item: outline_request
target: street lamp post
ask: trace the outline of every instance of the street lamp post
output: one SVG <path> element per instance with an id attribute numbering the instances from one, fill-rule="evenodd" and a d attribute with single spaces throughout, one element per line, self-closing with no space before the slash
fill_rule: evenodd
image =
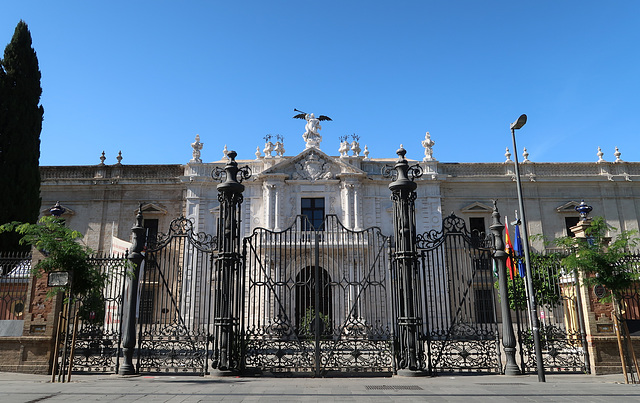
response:
<path id="1" fill-rule="evenodd" d="M 532 274 L 530 260 L 529 241 L 526 217 L 524 206 L 522 191 L 522 187 L 520 175 L 517 149 L 515 135 L 515 131 L 523 127 L 527 120 L 526 114 L 522 114 L 517 120 L 510 125 L 511 133 L 513 142 L 515 174 L 516 176 L 518 202 L 521 215 L 521 226 L 523 239 L 522 242 L 524 251 L 526 278 L 525 284 L 528 295 L 528 308 L 532 330 L 535 354 L 536 354 L 536 364 L 539 382 L 545 382 L 544 362 L 543 361 L 540 336 L 538 314 L 532 278 Z"/>

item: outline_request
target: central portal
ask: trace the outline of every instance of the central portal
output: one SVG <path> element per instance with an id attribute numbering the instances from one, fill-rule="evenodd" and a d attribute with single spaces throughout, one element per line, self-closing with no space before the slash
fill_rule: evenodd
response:
<path id="1" fill-rule="evenodd" d="M 391 312 L 391 293 L 387 294 L 389 280 L 389 240 L 377 227 L 355 232 L 345 228 L 335 215 L 327 215 L 323 221 L 314 219 L 315 213 L 323 214 L 323 199 L 307 199 L 309 203 L 291 226 L 283 231 L 272 231 L 262 228 L 255 229 L 252 235 L 244 239 L 245 281 L 241 283 L 244 303 L 241 318 L 243 341 L 242 361 L 244 369 L 260 372 L 311 372 L 318 377 L 334 372 L 366 372 L 389 373 L 393 371 L 392 337 L 393 319 Z"/>
<path id="2" fill-rule="evenodd" d="M 318 268 L 318 274 L 319 283 L 316 283 L 315 266 L 306 266 L 296 277 L 296 301 L 295 308 L 296 328 L 300 335 L 309 336 L 313 336 L 315 327 L 316 310 L 318 311 L 320 320 L 320 333 L 326 335 L 331 333 L 330 325 L 332 321 L 331 315 L 332 311 L 332 297 L 331 280 L 328 272 L 322 268 Z M 318 296 L 319 306 L 316 306 L 316 293 Z"/>

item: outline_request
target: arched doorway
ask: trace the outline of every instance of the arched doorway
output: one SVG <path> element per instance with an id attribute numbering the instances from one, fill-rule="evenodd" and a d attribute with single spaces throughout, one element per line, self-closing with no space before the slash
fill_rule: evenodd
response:
<path id="1" fill-rule="evenodd" d="M 332 298 L 331 279 L 328 272 L 322 268 L 318 268 L 319 272 L 318 274 L 319 284 L 316 283 L 315 266 L 307 266 L 300 271 L 296 277 L 296 283 L 295 291 L 296 295 L 295 304 L 295 325 L 299 335 L 313 335 L 315 327 L 314 324 L 316 310 L 319 312 L 321 320 L 321 334 L 327 334 L 331 333 L 332 313 Z M 318 302 L 320 302 L 316 308 L 316 293 L 319 294 Z"/>

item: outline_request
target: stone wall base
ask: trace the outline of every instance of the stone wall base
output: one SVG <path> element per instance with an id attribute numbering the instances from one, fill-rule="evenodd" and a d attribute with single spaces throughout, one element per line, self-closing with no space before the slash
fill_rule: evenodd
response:
<path id="1" fill-rule="evenodd" d="M 4 337 L 0 338 L 0 372 L 13 372 L 39 374 L 51 374 L 51 351 L 53 351 L 53 344 L 50 337 L 28 336 L 22 337 Z"/>
<path id="2" fill-rule="evenodd" d="M 592 373 L 596 375 L 613 374 L 623 373 L 622 368 L 618 345 L 617 338 L 608 336 L 598 336 L 593 338 L 590 344 L 590 350 L 592 366 Z M 640 338 L 636 337 L 632 337 L 632 343 L 636 356 L 640 361 Z"/>

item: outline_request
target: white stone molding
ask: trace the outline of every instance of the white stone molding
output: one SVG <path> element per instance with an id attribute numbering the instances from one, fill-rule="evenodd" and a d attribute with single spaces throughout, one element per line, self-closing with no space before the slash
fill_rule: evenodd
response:
<path id="1" fill-rule="evenodd" d="M 264 219 L 263 221 L 267 229 L 274 229 L 274 223 L 273 219 L 274 215 L 272 211 L 274 203 L 274 194 L 276 185 L 271 183 L 266 183 L 266 181 L 263 185 L 264 193 L 263 191 L 264 209 Z"/>
<path id="2" fill-rule="evenodd" d="M 283 194 L 282 196 L 283 190 L 281 187 L 276 185 L 274 188 L 274 208 L 275 224 L 274 231 L 281 231 L 282 214 Z"/>
<path id="3" fill-rule="evenodd" d="M 493 208 L 487 204 L 482 203 L 478 201 L 474 201 L 474 202 L 464 207 L 459 210 L 463 213 L 468 214 L 490 214 L 493 212 Z"/>
<path id="4" fill-rule="evenodd" d="M 76 213 L 74 210 L 65 205 L 61 203 L 60 206 L 65 209 L 64 214 L 63 212 L 62 217 L 66 217 L 75 215 Z M 50 211 L 51 206 L 46 208 L 40 210 L 40 215 L 43 216 L 48 216 L 52 215 Z M 42 205 L 50 205 L 52 206 L 56 204 L 54 203 L 47 203 L 43 200 Z M 138 213 L 136 208 L 134 215 Z"/>
<path id="5" fill-rule="evenodd" d="M 329 199 L 329 214 L 334 214 L 336 213 L 335 208 L 336 202 L 336 198 L 335 196 L 331 196 L 327 199 Z"/>
<path id="6" fill-rule="evenodd" d="M 347 182 L 342 182 L 341 184 L 343 219 L 343 223 L 348 229 L 353 229 L 352 223 L 353 211 L 352 195 L 353 195 L 354 184 Z"/>
<path id="7" fill-rule="evenodd" d="M 361 206 L 362 200 L 362 189 L 360 184 L 353 184 L 353 202 L 354 212 L 353 210 L 354 218 L 354 230 L 361 230 L 362 226 L 361 224 L 363 221 Z"/>
<path id="8" fill-rule="evenodd" d="M 557 213 L 568 214 L 578 214 L 575 209 L 575 207 L 579 206 L 581 202 L 575 201 L 570 201 L 568 202 L 563 204 L 555 208 Z"/>
<path id="9" fill-rule="evenodd" d="M 142 207 L 142 211 L 143 215 L 152 214 L 159 214 L 166 215 L 168 212 L 168 210 L 154 203 L 145 203 Z M 137 208 L 133 213 L 133 215 L 137 214 L 138 210 Z"/>

